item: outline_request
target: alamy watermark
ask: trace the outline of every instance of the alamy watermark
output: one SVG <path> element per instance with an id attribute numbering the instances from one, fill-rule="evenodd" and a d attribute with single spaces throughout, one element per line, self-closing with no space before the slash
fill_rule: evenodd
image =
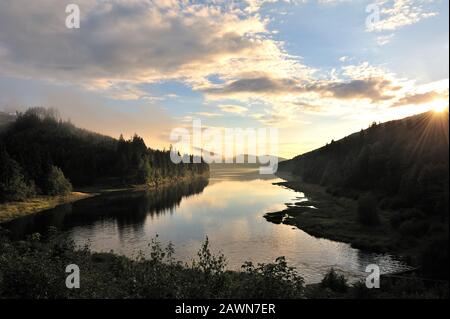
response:
<path id="1" fill-rule="evenodd" d="M 69 29 L 79 29 L 80 27 L 80 9 L 78 5 L 76 4 L 68 4 L 65 9 L 66 14 L 67 14 L 65 22 L 66 27 Z"/>
<path id="2" fill-rule="evenodd" d="M 172 162 L 177 164 L 182 162 L 187 164 L 192 162 L 195 163 L 205 162 L 209 164 L 216 163 L 237 163 L 260 164 L 259 171 L 260 174 L 274 174 L 278 168 L 278 148 L 279 136 L 278 129 L 273 127 L 269 128 L 202 128 L 201 120 L 194 120 L 192 126 L 192 133 L 186 128 L 176 128 L 171 131 L 170 138 L 172 145 L 170 155 Z M 187 152 L 181 153 L 179 152 L 184 149 L 188 149 Z M 188 153 L 196 154 L 192 158 Z"/>
<path id="3" fill-rule="evenodd" d="M 79 267 L 75 264 L 71 264 L 66 267 L 65 272 L 70 274 L 66 277 L 65 285 L 66 284 L 67 289 L 79 289 L 80 287 L 80 271 Z"/>
<path id="4" fill-rule="evenodd" d="M 378 3 L 373 3 L 366 6 L 366 13 L 370 13 L 369 14 L 366 18 L 365 22 L 367 30 L 370 31 L 374 31 L 377 25 L 379 24 L 380 20 L 380 7 Z"/>
<path id="5" fill-rule="evenodd" d="M 366 277 L 365 283 L 367 288 L 370 289 L 376 288 L 380 288 L 380 269 L 378 265 L 374 264 L 368 264 L 365 271 L 370 274 Z"/>

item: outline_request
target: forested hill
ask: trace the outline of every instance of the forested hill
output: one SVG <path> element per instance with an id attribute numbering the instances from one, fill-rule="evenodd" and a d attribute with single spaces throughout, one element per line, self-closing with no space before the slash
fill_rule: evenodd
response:
<path id="1" fill-rule="evenodd" d="M 78 186 L 97 184 L 119 185 L 132 184 L 158 183 L 165 179 L 176 178 L 191 175 L 208 173 L 209 169 L 207 163 L 193 164 L 173 164 L 170 159 L 170 151 L 155 150 L 147 147 L 142 138 L 136 135 L 127 141 L 121 136 L 119 140 L 75 127 L 72 123 L 61 120 L 54 111 L 43 108 L 32 108 L 23 113 L 19 113 L 14 122 L 9 124 L 0 134 L 0 201 L 18 200 L 38 194 L 54 195 L 64 193 L 71 189 L 71 184 Z"/>
<path id="2" fill-rule="evenodd" d="M 448 146 L 449 122 L 448 111 L 443 113 L 428 112 L 403 119 L 379 124 L 374 123 L 371 127 L 337 141 L 333 141 L 325 146 L 287 161 L 280 163 L 279 170 L 288 171 L 301 178 L 304 182 L 319 184 L 326 186 L 330 192 L 339 195 L 355 194 L 370 191 L 383 200 L 381 204 L 393 209 L 412 207 L 428 214 L 439 215 L 444 218 L 448 217 L 449 179 L 449 159 Z"/>

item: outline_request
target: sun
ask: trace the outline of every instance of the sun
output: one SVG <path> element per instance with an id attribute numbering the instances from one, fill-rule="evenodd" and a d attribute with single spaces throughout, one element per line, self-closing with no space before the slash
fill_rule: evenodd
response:
<path id="1" fill-rule="evenodd" d="M 433 111 L 437 113 L 441 113 L 445 111 L 447 108 L 448 107 L 444 104 L 437 104 L 432 107 Z"/>

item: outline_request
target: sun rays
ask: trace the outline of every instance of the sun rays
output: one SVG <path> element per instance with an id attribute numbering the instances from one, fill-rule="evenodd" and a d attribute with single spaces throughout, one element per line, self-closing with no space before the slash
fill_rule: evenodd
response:
<path id="1" fill-rule="evenodd" d="M 435 113 L 442 113 L 447 110 L 448 110 L 448 106 L 447 106 L 444 104 L 437 104 L 433 106 L 432 109 Z"/>

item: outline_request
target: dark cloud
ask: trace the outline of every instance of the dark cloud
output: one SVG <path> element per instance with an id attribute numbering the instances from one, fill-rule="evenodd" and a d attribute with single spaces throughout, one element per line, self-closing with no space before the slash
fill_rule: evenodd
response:
<path id="1" fill-rule="evenodd" d="M 448 91 L 445 93 L 441 93 L 433 91 L 428 91 L 430 92 L 420 93 L 408 95 L 398 100 L 393 106 L 394 107 L 406 105 L 411 105 L 424 104 L 430 102 L 431 102 L 437 99 L 448 99 Z"/>
<path id="2" fill-rule="evenodd" d="M 219 87 L 209 88 L 204 90 L 206 93 L 216 95 L 223 95 L 239 93 L 275 93 L 273 94 L 282 93 L 296 91 L 300 89 L 294 80 L 286 79 L 273 79 L 267 76 L 260 76 L 262 77 L 248 78 L 240 79 L 229 83 L 223 86 Z"/>
<path id="3" fill-rule="evenodd" d="M 317 87 L 319 90 L 329 94 L 338 99 L 369 99 L 374 102 L 392 99 L 394 97 L 385 92 L 398 90 L 400 87 L 393 86 L 391 81 L 380 78 L 369 78 L 367 79 L 358 79 L 347 82 L 332 83 Z"/>
<path id="4" fill-rule="evenodd" d="M 276 95 L 290 93 L 316 93 L 325 97 L 332 97 L 338 99 L 369 99 L 373 102 L 388 100 L 394 97 L 387 92 L 399 90 L 400 87 L 394 86 L 390 80 L 379 78 L 356 79 L 346 82 L 329 81 L 315 82 L 311 84 L 302 84 L 301 82 L 290 79 L 274 79 L 268 76 L 260 76 L 260 77 L 241 79 L 230 82 L 222 86 L 218 86 L 204 90 L 207 94 L 216 95 L 229 95 L 243 93 L 253 93 L 272 94 Z"/>

